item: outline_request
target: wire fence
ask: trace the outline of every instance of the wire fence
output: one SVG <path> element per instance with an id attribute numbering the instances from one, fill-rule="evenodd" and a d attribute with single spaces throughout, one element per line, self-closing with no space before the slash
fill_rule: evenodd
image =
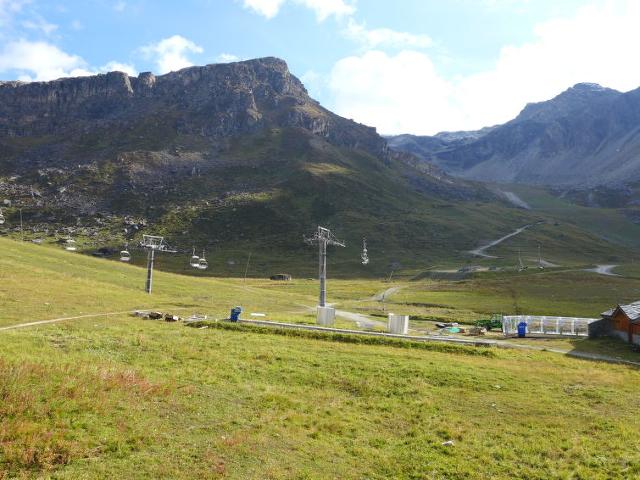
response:
<path id="1" fill-rule="evenodd" d="M 563 317 L 543 316 L 534 316 L 523 315 L 519 316 L 503 316 L 503 333 L 506 335 L 518 334 L 518 324 L 524 321 L 527 325 L 526 330 L 526 334 L 549 335 L 584 336 L 589 336 L 589 325 L 600 319 L 586 318 Z"/>

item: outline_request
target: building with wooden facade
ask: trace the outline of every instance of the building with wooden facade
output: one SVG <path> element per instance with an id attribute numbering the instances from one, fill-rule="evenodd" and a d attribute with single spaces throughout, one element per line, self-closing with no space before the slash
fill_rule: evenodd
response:
<path id="1" fill-rule="evenodd" d="M 640 345 L 640 301 L 625 305 L 620 305 L 607 311 L 602 313 L 603 319 L 607 322 L 608 326 L 607 330 L 610 335 L 618 337 L 630 343 Z"/>

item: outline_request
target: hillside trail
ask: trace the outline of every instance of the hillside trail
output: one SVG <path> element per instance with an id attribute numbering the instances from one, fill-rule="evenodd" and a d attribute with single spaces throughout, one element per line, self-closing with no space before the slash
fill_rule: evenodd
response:
<path id="1" fill-rule="evenodd" d="M 35 321 L 0 327 L 0 331 L 10 330 L 24 328 L 34 326 L 56 323 L 65 321 L 92 318 L 105 317 L 128 314 L 129 314 L 136 309 L 131 309 L 124 311 L 88 314 L 64 317 L 60 317 L 52 319 Z M 172 308 L 169 310 L 175 311 L 187 309 L 191 307 L 180 307 L 176 308 Z M 152 308 L 145 308 L 144 311 L 152 311 L 157 310 Z"/>
<path id="2" fill-rule="evenodd" d="M 531 206 L 520 197 L 513 192 L 507 191 L 501 191 L 507 200 L 515 206 L 527 210 L 532 210 Z"/>
<path id="3" fill-rule="evenodd" d="M 377 320 L 375 320 L 363 314 L 355 313 L 342 310 L 336 310 L 336 316 L 347 320 L 355 322 L 357 326 L 367 329 L 371 329 L 377 327 L 387 328 L 387 323 Z"/>
<path id="4" fill-rule="evenodd" d="M 401 286 L 397 286 L 393 287 L 390 287 L 383 291 L 378 293 L 371 297 L 365 300 L 372 301 L 376 301 L 380 302 L 387 299 L 391 296 L 396 293 L 404 287 Z"/>
<path id="5" fill-rule="evenodd" d="M 61 317 L 52 319 L 36 321 L 0 327 L 0 331 L 24 328 L 33 326 L 42 325 L 61 322 L 64 321 L 80 319 L 101 317 L 110 316 L 121 315 L 131 313 L 132 310 L 126 310 L 128 311 L 117 312 L 113 312 L 90 314 L 66 317 Z"/>
<path id="6" fill-rule="evenodd" d="M 607 276 L 622 276 L 613 272 L 613 269 L 617 267 L 617 264 L 601 264 L 595 266 L 597 267 L 590 269 L 585 269 L 585 271 L 599 274 Z"/>
<path id="7" fill-rule="evenodd" d="M 498 245 L 508 239 L 518 235 L 534 225 L 533 224 L 529 224 L 515 230 L 515 231 L 508 234 L 500 238 L 490 242 L 475 249 L 468 252 L 473 255 L 485 258 L 497 258 L 496 256 L 490 255 L 484 252 L 488 249 Z"/>
<path id="8" fill-rule="evenodd" d="M 363 314 L 337 309 L 336 308 L 335 313 L 336 316 L 355 323 L 359 327 L 367 329 L 371 329 L 378 327 L 387 328 L 387 323 L 373 319 L 368 316 Z M 317 307 L 301 304 L 296 305 L 306 308 L 309 311 L 315 312 Z M 327 306 L 334 306 L 335 304 L 328 303 Z"/>

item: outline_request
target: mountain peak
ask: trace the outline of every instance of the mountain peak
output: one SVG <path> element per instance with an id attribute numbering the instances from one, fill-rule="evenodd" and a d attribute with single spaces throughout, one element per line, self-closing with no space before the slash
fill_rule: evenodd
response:
<path id="1" fill-rule="evenodd" d="M 514 121 L 533 120 L 547 121 L 557 118 L 562 117 L 577 111 L 592 107 L 601 101 L 606 101 L 623 94 L 616 90 L 604 87 L 595 83 L 579 83 L 564 91 L 550 100 L 527 104 L 522 111 Z"/>
<path id="2" fill-rule="evenodd" d="M 568 90 L 596 91 L 598 91 L 611 90 L 605 87 L 604 87 L 597 83 L 583 82 L 576 84 Z"/>

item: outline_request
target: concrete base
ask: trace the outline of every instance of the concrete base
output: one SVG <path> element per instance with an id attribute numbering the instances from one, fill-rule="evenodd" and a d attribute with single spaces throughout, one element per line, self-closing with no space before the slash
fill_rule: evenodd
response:
<path id="1" fill-rule="evenodd" d="M 409 315 L 396 315 L 392 313 L 388 313 L 388 332 L 395 334 L 406 335 L 408 334 L 409 320 Z"/>
<path id="2" fill-rule="evenodd" d="M 317 306 L 317 324 L 323 326 L 333 326 L 335 323 L 335 309 L 332 307 L 325 307 Z"/>

